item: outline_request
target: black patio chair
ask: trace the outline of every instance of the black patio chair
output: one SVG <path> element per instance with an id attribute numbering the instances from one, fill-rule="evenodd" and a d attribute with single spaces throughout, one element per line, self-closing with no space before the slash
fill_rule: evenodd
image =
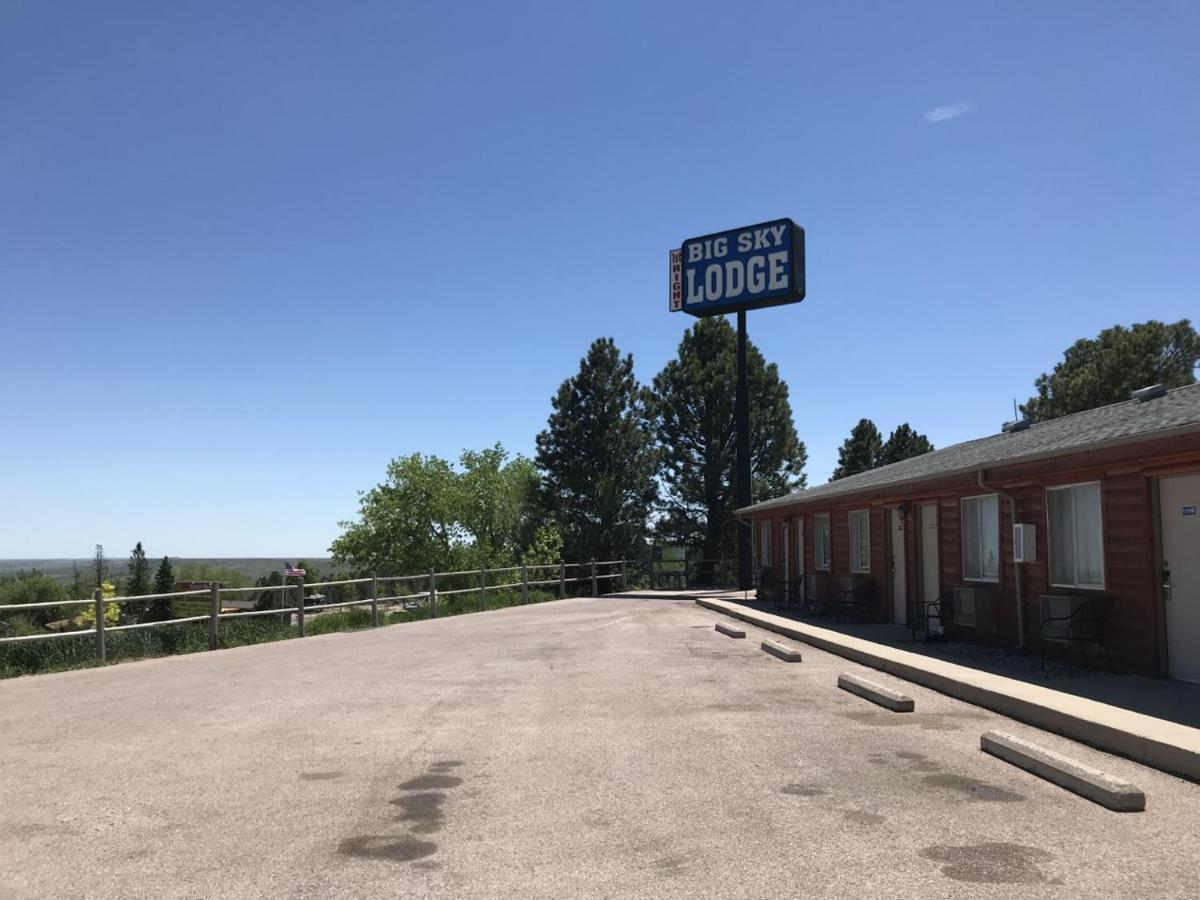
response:
<path id="1" fill-rule="evenodd" d="M 1078 648 L 1085 669 L 1092 669 L 1086 651 L 1089 645 L 1098 648 L 1103 655 L 1110 671 L 1114 668 L 1106 644 L 1112 608 L 1112 598 L 1106 595 L 1088 596 L 1066 595 L 1041 595 L 1039 599 L 1040 639 L 1047 643 L 1060 643 L 1065 645 L 1068 667 L 1073 665 L 1072 650 Z"/>
<path id="2" fill-rule="evenodd" d="M 909 605 L 908 616 L 913 642 L 915 642 L 917 630 L 925 631 L 925 643 L 930 642 L 931 638 L 945 639 L 953 626 L 953 592 L 945 592 L 932 601 L 915 601 Z M 933 631 L 931 624 L 934 620 L 939 624 L 939 631 Z"/>
<path id="3" fill-rule="evenodd" d="M 868 577 L 860 575 L 843 576 L 839 581 L 838 615 L 844 620 L 860 622 L 874 620 L 872 581 Z"/>

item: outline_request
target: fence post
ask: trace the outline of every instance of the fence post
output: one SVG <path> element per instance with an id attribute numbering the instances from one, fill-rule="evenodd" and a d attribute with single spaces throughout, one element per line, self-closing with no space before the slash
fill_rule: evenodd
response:
<path id="1" fill-rule="evenodd" d="M 623 557 L 620 562 L 620 575 L 621 591 L 625 592 L 627 588 L 626 567 L 626 562 Z"/>
<path id="2" fill-rule="evenodd" d="M 527 565 L 522 564 L 521 568 L 522 582 L 522 590 L 521 601 L 523 605 L 528 603 L 528 594 L 529 586 Z"/>
<path id="3" fill-rule="evenodd" d="M 560 562 L 559 583 L 559 599 L 565 598 L 565 562 Z"/>
<path id="4" fill-rule="evenodd" d="M 486 568 L 481 568 L 480 573 L 480 611 L 486 611 L 486 596 L 487 592 L 486 583 Z"/>
<path id="5" fill-rule="evenodd" d="M 298 620 L 298 636 L 302 638 L 305 636 L 305 603 L 304 590 L 305 578 L 301 575 L 298 579 L 297 591 L 298 590 L 297 608 Z"/>
<path id="6" fill-rule="evenodd" d="M 431 568 L 429 576 L 429 584 L 428 599 L 431 618 L 436 618 L 437 614 L 437 602 L 436 579 L 436 571 Z"/>
<path id="7" fill-rule="evenodd" d="M 598 588 L 596 562 L 594 556 L 591 560 L 592 597 L 596 597 L 599 596 L 598 592 Z"/>
<path id="8" fill-rule="evenodd" d="M 96 657 L 103 664 L 106 659 L 106 652 L 105 633 L 103 592 L 101 588 L 97 588 L 94 593 L 96 628 Z"/>
<path id="9" fill-rule="evenodd" d="M 214 582 L 210 587 L 210 609 L 209 632 L 209 650 L 215 650 L 218 646 L 218 636 L 220 605 L 220 588 L 218 583 Z"/>
<path id="10" fill-rule="evenodd" d="M 373 627 L 379 627 L 378 588 L 378 579 L 377 574 L 373 573 L 372 578 L 372 600 L 371 605 L 372 623 Z"/>

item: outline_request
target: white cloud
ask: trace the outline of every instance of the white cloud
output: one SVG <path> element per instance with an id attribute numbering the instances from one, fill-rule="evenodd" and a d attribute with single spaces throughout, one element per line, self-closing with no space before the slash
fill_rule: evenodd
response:
<path id="1" fill-rule="evenodd" d="M 976 105 L 970 101 L 959 101 L 949 104 L 935 107 L 925 112 L 923 117 L 925 122 L 929 124 L 935 124 L 960 117 L 974 111 Z"/>

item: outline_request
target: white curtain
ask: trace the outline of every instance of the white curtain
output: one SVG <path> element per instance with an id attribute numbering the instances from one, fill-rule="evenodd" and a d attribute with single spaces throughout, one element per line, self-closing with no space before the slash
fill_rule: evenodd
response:
<path id="1" fill-rule="evenodd" d="M 1049 538 L 1051 583 L 1057 585 L 1075 585 L 1075 548 L 1073 491 L 1069 489 L 1047 491 L 1050 533 Z"/>
<path id="2" fill-rule="evenodd" d="M 1099 484 L 1078 485 L 1074 488 L 1075 550 L 1077 583 L 1081 585 L 1103 585 L 1102 556 L 1101 500 Z"/>

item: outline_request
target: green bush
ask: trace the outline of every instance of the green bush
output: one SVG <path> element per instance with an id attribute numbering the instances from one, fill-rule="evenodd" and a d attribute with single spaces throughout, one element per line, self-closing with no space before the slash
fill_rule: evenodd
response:
<path id="1" fill-rule="evenodd" d="M 314 635 L 367 628 L 371 627 L 372 621 L 370 610 L 366 608 L 347 608 L 340 611 L 318 615 L 306 621 L 306 634 Z"/>

